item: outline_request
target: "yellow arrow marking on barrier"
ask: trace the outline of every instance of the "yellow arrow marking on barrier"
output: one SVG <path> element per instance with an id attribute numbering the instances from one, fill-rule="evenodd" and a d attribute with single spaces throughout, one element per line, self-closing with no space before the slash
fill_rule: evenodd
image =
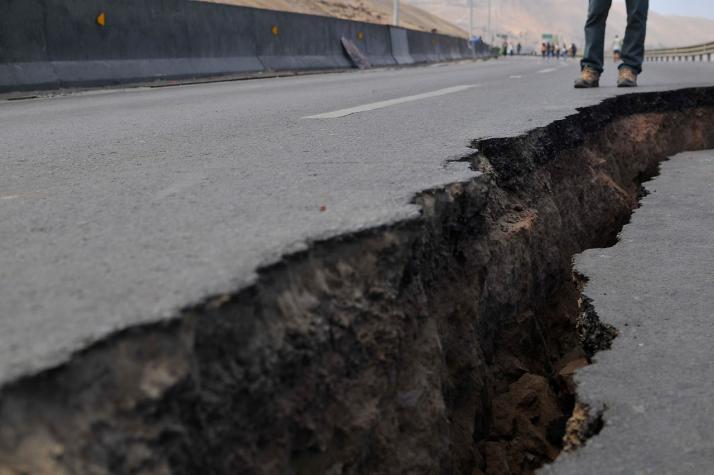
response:
<path id="1" fill-rule="evenodd" d="M 104 12 L 102 12 L 97 16 L 96 20 L 97 24 L 103 27 L 106 23 L 106 16 Z"/>
<path id="2" fill-rule="evenodd" d="M 273 35 L 277 37 L 279 34 L 279 27 L 277 25 L 273 25 L 271 30 Z"/>

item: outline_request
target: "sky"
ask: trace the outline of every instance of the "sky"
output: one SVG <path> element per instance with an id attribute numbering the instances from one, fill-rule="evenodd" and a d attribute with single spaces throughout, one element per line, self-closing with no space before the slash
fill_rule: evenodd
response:
<path id="1" fill-rule="evenodd" d="M 710 18 L 714 20 L 714 0 L 650 0 L 650 9 L 659 13 Z"/>

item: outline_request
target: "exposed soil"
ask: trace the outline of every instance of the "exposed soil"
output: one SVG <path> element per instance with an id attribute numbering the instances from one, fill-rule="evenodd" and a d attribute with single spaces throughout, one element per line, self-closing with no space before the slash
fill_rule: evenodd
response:
<path id="1" fill-rule="evenodd" d="M 518 138 L 485 140 L 474 144 L 480 151 L 467 159 L 484 174 L 477 179 L 422 193 L 415 200 L 423 209 L 421 218 L 323 242 L 261 271 L 256 285 L 231 295 L 216 296 L 167 323 L 141 327 L 117 335 L 76 356 L 68 365 L 3 388 L 0 400 L 0 474 L 150 474 L 392 474 L 410 473 L 477 474 L 526 474 L 555 459 L 565 445 L 575 449 L 600 428 L 603 418 L 577 403 L 571 375 L 614 338 L 614 329 L 601 325 L 581 291 L 583 277 L 572 274 L 572 256 L 586 249 L 611 245 L 637 205 L 641 181 L 656 173 L 658 163 L 679 151 L 714 148 L 714 88 L 618 97 Z"/>

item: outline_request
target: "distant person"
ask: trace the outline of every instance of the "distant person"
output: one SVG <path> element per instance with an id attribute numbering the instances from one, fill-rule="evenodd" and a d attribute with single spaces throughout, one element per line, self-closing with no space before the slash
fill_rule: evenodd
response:
<path id="1" fill-rule="evenodd" d="M 507 52 L 508 56 L 513 56 L 514 54 L 514 49 L 513 44 L 509 42 L 507 48 Z"/>
<path id="2" fill-rule="evenodd" d="M 507 56 L 508 54 L 508 42 L 504 40 L 504 41 L 502 44 L 501 52 L 503 56 Z"/>
<path id="3" fill-rule="evenodd" d="M 541 50 L 542 58 L 545 59 L 547 54 L 547 46 L 545 42 L 542 42 L 541 46 Z"/>
<path id="4" fill-rule="evenodd" d="M 553 50 L 556 58 L 559 58 L 560 56 L 560 48 L 559 43 L 555 43 L 553 46 Z"/>
<path id="5" fill-rule="evenodd" d="M 613 54 L 613 58 L 615 62 L 619 62 L 621 58 L 622 41 L 619 36 L 620 35 L 616 35 L 612 45 Z"/>
<path id="6" fill-rule="evenodd" d="M 575 58 L 577 57 L 577 53 L 578 49 L 576 44 L 574 42 L 571 46 L 571 53 L 573 58 Z"/>
<path id="7" fill-rule="evenodd" d="M 517 45 L 516 49 L 517 51 L 517 55 L 521 56 L 522 46 L 520 42 Z"/>
<path id="8" fill-rule="evenodd" d="M 637 87 L 637 77 L 641 73 L 644 56 L 644 47 L 646 32 L 646 26 L 649 7 L 649 0 L 625 0 L 628 14 L 625 37 L 621 47 L 621 54 L 622 62 L 619 67 L 618 79 L 617 83 L 618 87 Z M 581 77 L 575 83 L 575 88 L 585 88 L 598 87 L 600 77 L 604 69 L 604 55 L 606 22 L 611 5 L 612 0 L 589 0 L 588 16 L 585 27 L 585 34 L 586 42 L 581 67 L 582 72 Z"/>

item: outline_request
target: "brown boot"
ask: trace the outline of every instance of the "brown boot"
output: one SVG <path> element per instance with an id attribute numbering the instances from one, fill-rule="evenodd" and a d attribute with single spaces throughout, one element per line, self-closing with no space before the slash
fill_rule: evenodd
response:
<path id="1" fill-rule="evenodd" d="M 637 75 L 636 71 L 629 67 L 625 66 L 621 66 L 619 69 L 619 72 L 617 84 L 618 87 L 637 87 Z"/>
<path id="2" fill-rule="evenodd" d="M 576 81 L 574 87 L 577 88 L 595 88 L 599 86 L 600 73 L 594 69 L 586 66 L 582 70 L 581 78 Z"/>

